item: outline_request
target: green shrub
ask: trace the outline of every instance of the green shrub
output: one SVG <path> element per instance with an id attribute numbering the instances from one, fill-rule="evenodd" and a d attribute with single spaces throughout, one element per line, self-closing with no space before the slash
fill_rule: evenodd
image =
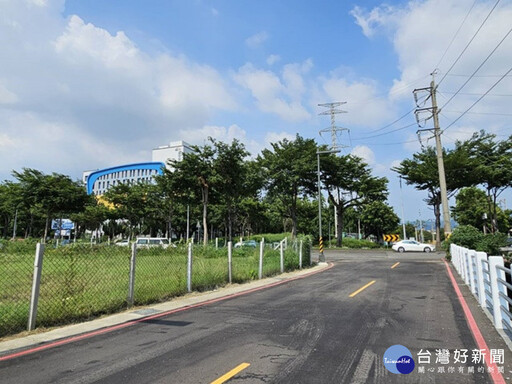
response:
<path id="1" fill-rule="evenodd" d="M 476 245 L 475 250 L 485 252 L 489 255 L 501 255 L 502 252 L 500 250 L 501 247 L 505 247 L 507 242 L 507 235 L 503 233 L 497 233 L 495 234 L 486 234 L 480 239 Z"/>
<path id="2" fill-rule="evenodd" d="M 452 243 L 457 245 L 478 251 L 486 252 L 489 255 L 500 255 L 501 253 L 500 248 L 506 246 L 507 240 L 507 235 L 502 233 L 492 234 L 484 234 L 474 227 L 469 225 L 465 225 L 456 227 L 449 239 L 443 242 L 443 247 L 447 252 L 448 257 L 449 255 L 449 248 Z"/>
<path id="3" fill-rule="evenodd" d="M 476 249 L 477 244 L 481 241 L 484 235 L 476 228 L 470 225 L 462 225 L 457 227 L 453 230 L 452 234 L 449 239 L 443 242 L 443 248 L 448 251 L 451 243 L 464 247 L 471 249 Z"/>
<path id="4" fill-rule="evenodd" d="M 348 237 L 344 238 L 343 237 L 342 246 L 342 247 L 347 248 L 353 249 L 370 248 L 370 249 L 379 248 L 380 246 L 379 244 L 368 240 L 362 239 L 361 240 Z M 336 240 L 331 241 L 331 243 L 334 247 L 336 244 Z"/>
<path id="5" fill-rule="evenodd" d="M 291 237 L 291 233 L 280 233 L 276 234 L 263 234 L 253 235 L 243 240 L 256 240 L 254 241 L 260 242 L 262 238 L 264 238 L 266 243 L 280 242 L 281 241 L 286 237 L 290 238 Z"/>
<path id="6" fill-rule="evenodd" d="M 28 239 L 18 239 L 13 241 L 11 240 L 1 240 L 0 245 L 0 253 L 19 254 L 35 254 L 36 245 L 39 240 L 30 238 Z"/>

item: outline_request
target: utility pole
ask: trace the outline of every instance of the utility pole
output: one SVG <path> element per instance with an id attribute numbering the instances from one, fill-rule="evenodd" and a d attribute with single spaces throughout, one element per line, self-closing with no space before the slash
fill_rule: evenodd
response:
<path id="1" fill-rule="evenodd" d="M 404 216 L 404 206 L 403 202 L 402 183 L 402 177 L 400 174 L 399 178 L 400 182 L 400 188 L 401 206 L 402 222 L 403 236 L 403 240 L 407 240 L 406 228 Z"/>
<path id="2" fill-rule="evenodd" d="M 442 210 L 444 225 L 444 230 L 445 236 L 451 233 L 451 222 L 448 203 L 446 180 L 443 157 L 443 150 L 441 142 L 441 133 L 438 115 L 440 111 L 437 106 L 436 93 L 437 89 L 434 77 L 436 72 L 433 72 L 430 87 L 417 89 L 413 91 L 416 102 L 418 105 L 418 99 L 417 94 L 422 91 L 429 91 L 432 106 L 427 108 L 420 108 L 419 105 L 415 112 L 418 123 L 421 127 L 418 116 L 420 112 L 430 111 L 432 115 L 434 125 L 434 129 L 421 129 L 417 131 L 418 134 L 423 131 L 433 131 L 436 143 L 437 162 L 438 168 Z M 427 121 L 430 117 L 424 120 Z"/>
<path id="3" fill-rule="evenodd" d="M 423 225 L 421 217 L 421 210 L 419 210 L 419 216 L 420 232 L 420 238 L 422 243 L 424 242 L 423 227 Z"/>

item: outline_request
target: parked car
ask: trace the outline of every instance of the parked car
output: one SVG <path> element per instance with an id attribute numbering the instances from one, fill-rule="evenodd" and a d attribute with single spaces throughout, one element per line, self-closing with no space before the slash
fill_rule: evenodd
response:
<path id="1" fill-rule="evenodd" d="M 173 247 L 177 247 L 173 244 L 171 244 L 167 238 L 137 238 L 136 241 L 136 246 L 139 247 L 143 248 L 158 247 L 166 248 L 170 246 Z"/>
<path id="2" fill-rule="evenodd" d="M 392 249 L 395 251 L 402 253 L 407 251 L 420 252 L 431 252 L 435 250 L 435 246 L 428 244 L 422 243 L 412 240 L 403 240 L 393 244 Z"/>
<path id="3" fill-rule="evenodd" d="M 117 246 L 129 246 L 130 244 L 130 242 L 126 239 L 118 241 L 114 244 Z"/>
<path id="4" fill-rule="evenodd" d="M 256 248 L 257 246 L 257 242 L 254 240 L 249 240 L 245 241 L 239 242 L 234 245 L 235 248 L 244 247 L 249 247 Z"/>

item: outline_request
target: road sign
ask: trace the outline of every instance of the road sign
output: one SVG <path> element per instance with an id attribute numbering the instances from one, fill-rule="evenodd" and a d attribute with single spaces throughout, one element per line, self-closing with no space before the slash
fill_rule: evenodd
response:
<path id="1" fill-rule="evenodd" d="M 400 236 L 396 234 L 393 234 L 389 235 L 383 235 L 383 240 L 387 242 L 395 242 L 400 241 Z"/>

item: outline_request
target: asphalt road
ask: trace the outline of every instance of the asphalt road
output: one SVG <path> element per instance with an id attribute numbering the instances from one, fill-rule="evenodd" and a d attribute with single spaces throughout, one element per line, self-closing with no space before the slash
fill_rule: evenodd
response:
<path id="1" fill-rule="evenodd" d="M 22 383 L 211 383 L 237 367 L 239 371 L 228 383 L 492 383 L 487 373 L 478 372 L 479 363 L 453 364 L 453 354 L 456 349 L 472 350 L 477 348 L 440 256 L 436 254 L 387 254 L 383 252 L 360 252 L 356 253 L 328 253 L 327 257 L 335 266 L 318 274 L 260 291 L 167 316 L 141 322 L 133 326 L 9 360 L 0 362 L 0 383 Z M 383 363 L 384 352 L 396 343 L 409 347 L 418 368 L 417 352 L 428 350 L 431 354 L 431 364 L 423 364 L 425 373 L 414 370 L 410 375 L 398 375 L 388 372 Z M 438 349 L 448 349 L 451 354 L 450 364 L 435 364 Z M 497 337 L 489 348 L 502 348 Z M 467 373 L 470 366 L 475 366 L 475 373 Z M 359 290 L 373 281 L 366 289 Z"/>

